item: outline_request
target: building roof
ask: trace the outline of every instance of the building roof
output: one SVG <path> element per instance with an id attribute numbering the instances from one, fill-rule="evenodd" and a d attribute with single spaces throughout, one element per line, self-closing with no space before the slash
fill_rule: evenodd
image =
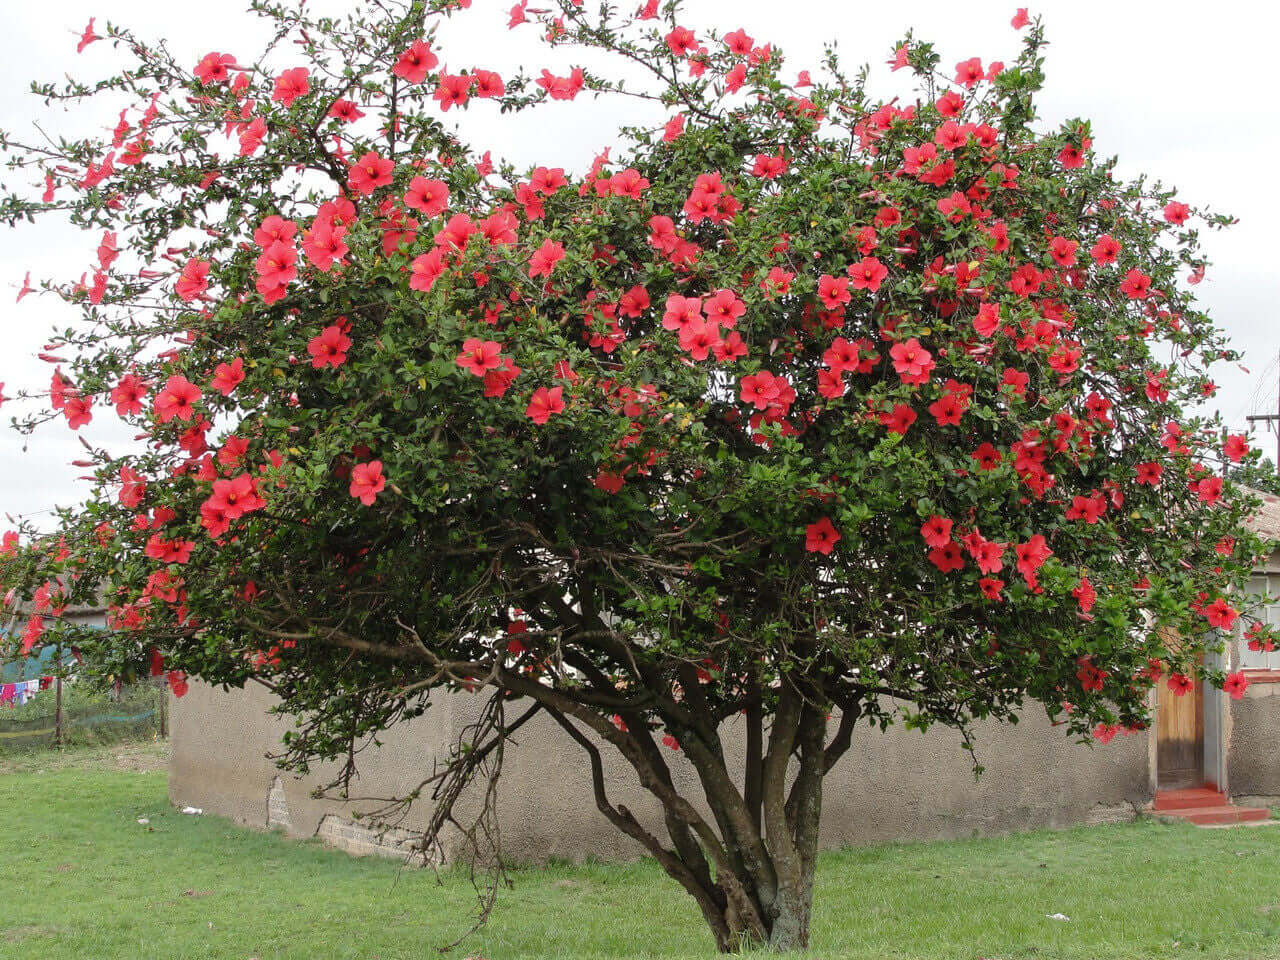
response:
<path id="1" fill-rule="evenodd" d="M 1250 488 L 1245 488 L 1251 493 L 1256 496 L 1262 501 L 1262 505 L 1254 515 L 1246 522 L 1246 526 L 1253 532 L 1263 539 L 1274 542 L 1280 541 L 1280 497 Z"/>

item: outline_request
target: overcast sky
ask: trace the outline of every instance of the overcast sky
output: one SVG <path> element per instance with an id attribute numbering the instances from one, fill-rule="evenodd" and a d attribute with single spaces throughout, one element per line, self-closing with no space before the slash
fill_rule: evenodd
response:
<path id="1" fill-rule="evenodd" d="M 1210 6 L 1170 0 L 1050 0 L 1029 7 L 1048 24 L 1047 85 L 1039 104 L 1044 126 L 1074 115 L 1093 119 L 1095 151 L 1119 156 L 1125 176 L 1142 171 L 1178 188 L 1181 199 L 1236 215 L 1241 223 L 1225 233 L 1206 234 L 1204 247 L 1213 263 L 1198 293 L 1244 355 L 1248 372 L 1226 364 L 1217 368 L 1218 408 L 1232 427 L 1244 429 L 1246 413 L 1276 412 L 1278 371 L 1275 315 L 1280 296 L 1276 238 L 1280 207 L 1273 164 L 1280 153 L 1280 114 L 1274 98 L 1274 23 L 1259 0 L 1220 0 Z M 895 91 L 902 75 L 891 79 L 884 61 L 908 27 L 937 45 L 946 67 L 966 58 L 1013 60 L 1021 37 L 1009 26 L 1015 4 L 985 0 L 876 3 L 818 0 L 687 0 L 683 23 L 691 28 L 746 29 L 756 40 L 782 46 L 791 72 L 816 66 L 823 42 L 837 39 L 846 65 L 873 63 L 872 92 Z M 130 25 L 143 35 L 165 37 L 180 61 L 193 63 L 210 50 L 248 56 L 258 47 L 259 21 L 236 0 L 210 0 L 197 4 L 159 0 L 50 0 L 31 4 L 5 3 L 6 55 L 0 59 L 0 126 L 23 134 L 34 119 L 55 130 L 82 132 L 85 120 L 47 111 L 26 91 L 32 79 L 58 80 L 66 71 L 84 80 L 107 76 L 119 61 L 108 43 L 99 41 L 77 56 L 75 42 L 90 16 Z M 0 232 L 0 382 L 9 396 L 22 387 L 46 387 L 52 369 L 33 357 L 52 329 L 74 322 L 77 312 L 51 297 L 14 300 L 27 270 L 34 278 L 74 279 L 92 262 L 98 238 L 52 224 Z M 581 100 L 574 104 L 555 104 L 530 116 L 500 119 L 482 103 L 462 120 L 468 134 L 517 163 L 584 169 L 601 146 L 603 132 L 626 120 L 617 101 L 591 106 Z M 78 501 L 86 487 L 71 463 L 81 448 L 62 420 L 35 435 L 28 450 L 6 423 L 16 404 L 0 409 L 0 513 L 42 518 L 52 506 Z M 544 52 L 530 25 L 508 33 L 505 20 L 513 0 L 473 0 L 472 9 L 448 26 L 441 54 L 446 63 L 483 66 L 509 75 L 512 59 L 537 67 L 563 67 L 574 60 L 570 51 Z M 114 448 L 129 442 L 130 432 L 101 404 L 85 435 Z M 105 114 L 86 121 L 108 129 L 117 117 Z M 1274 458 L 1275 434 L 1257 440 Z M 345 7 L 341 0 L 324 0 L 324 9 Z"/>

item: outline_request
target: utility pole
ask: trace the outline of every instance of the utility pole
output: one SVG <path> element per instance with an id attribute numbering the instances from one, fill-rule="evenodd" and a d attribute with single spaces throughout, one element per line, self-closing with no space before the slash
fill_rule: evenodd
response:
<path id="1" fill-rule="evenodd" d="M 1258 422 L 1265 422 L 1269 424 L 1272 422 L 1277 422 L 1277 441 L 1276 464 L 1278 476 L 1280 473 L 1280 392 L 1278 392 L 1277 407 L 1277 412 L 1274 414 L 1260 415 L 1247 415 L 1246 420 L 1251 423 Z M 1280 378 L 1280 364 L 1278 364 L 1278 378 Z"/>

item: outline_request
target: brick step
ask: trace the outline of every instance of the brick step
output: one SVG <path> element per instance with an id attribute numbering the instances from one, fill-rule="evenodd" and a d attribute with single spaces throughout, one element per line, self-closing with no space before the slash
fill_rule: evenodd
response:
<path id="1" fill-rule="evenodd" d="M 1255 822 L 1269 819 L 1271 815 L 1270 809 L 1237 807 L 1224 804 L 1204 807 L 1158 810 L 1154 811 L 1157 816 L 1182 819 L 1196 825 L 1211 825 Z"/>
<path id="2" fill-rule="evenodd" d="M 1158 811 L 1199 808 L 1228 805 L 1228 798 L 1218 790 L 1210 788 L 1190 788 L 1188 789 L 1157 791 L 1153 808 Z"/>

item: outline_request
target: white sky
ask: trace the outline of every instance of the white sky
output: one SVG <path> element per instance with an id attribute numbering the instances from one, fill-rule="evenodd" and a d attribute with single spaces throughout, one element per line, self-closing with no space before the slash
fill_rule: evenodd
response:
<path id="1" fill-rule="evenodd" d="M 1240 223 L 1229 231 L 1204 235 L 1204 248 L 1213 263 L 1198 292 L 1244 357 L 1249 372 L 1220 364 L 1218 408 L 1233 428 L 1244 429 L 1247 413 L 1276 412 L 1280 377 L 1274 312 L 1280 302 L 1280 274 L 1277 265 L 1280 194 L 1274 184 L 1274 162 L 1280 151 L 1280 114 L 1272 92 L 1276 17 L 1258 0 L 1219 0 L 1211 6 L 1177 0 L 1047 0 L 1029 7 L 1048 24 L 1047 85 L 1039 103 L 1044 127 L 1074 115 L 1092 119 L 1096 152 L 1121 156 L 1121 175 L 1143 171 L 1178 188 L 1181 199 L 1238 216 Z M 838 37 L 846 68 L 871 62 L 873 95 L 897 89 L 883 61 L 908 27 L 939 48 L 945 68 L 965 58 L 1014 60 L 1021 36 L 1008 25 L 1016 4 L 986 0 L 907 0 L 891 4 L 823 0 L 687 0 L 682 23 L 694 30 L 744 28 L 757 40 L 783 47 L 789 72 L 817 66 L 823 42 Z M 119 60 L 104 40 L 75 55 L 77 37 L 90 16 L 130 25 L 143 36 L 166 38 L 179 61 L 191 64 L 212 50 L 247 57 L 258 50 L 259 22 L 236 0 L 210 0 L 197 4 L 159 0 L 47 0 L 36 4 L 5 3 L 6 55 L 0 59 L 0 127 L 25 135 L 33 119 L 54 130 L 83 132 L 82 122 L 46 109 L 26 91 L 32 79 L 58 80 L 66 71 L 85 81 L 107 75 Z M 77 312 L 54 298 L 31 296 L 14 305 L 23 276 L 75 279 L 93 262 L 98 237 L 52 223 L 0 233 L 0 378 L 6 394 L 46 386 L 53 369 L 33 357 L 53 328 L 74 322 Z M 518 163 L 584 169 L 612 127 L 633 117 L 629 103 L 578 100 L 514 118 L 498 118 L 490 104 L 477 103 L 461 122 L 486 146 Z M 0 530 L 6 514 L 45 517 L 52 506 L 78 501 L 86 489 L 71 461 L 79 455 L 79 441 L 61 420 L 34 435 L 28 450 L 6 423 L 18 404 L 0 410 Z M 556 70 L 575 61 L 572 51 L 545 51 L 529 25 L 508 33 L 507 12 L 514 0 L 477 0 L 442 34 L 442 60 L 457 67 L 478 65 L 510 76 L 512 60 Z M 117 449 L 131 434 L 101 403 L 85 436 Z M 361 0 L 323 0 L 324 9 L 342 9 Z M 1274 460 L 1275 437 L 1262 435 L 1257 440 Z M 117 117 L 105 114 L 87 121 L 109 129 Z"/>

